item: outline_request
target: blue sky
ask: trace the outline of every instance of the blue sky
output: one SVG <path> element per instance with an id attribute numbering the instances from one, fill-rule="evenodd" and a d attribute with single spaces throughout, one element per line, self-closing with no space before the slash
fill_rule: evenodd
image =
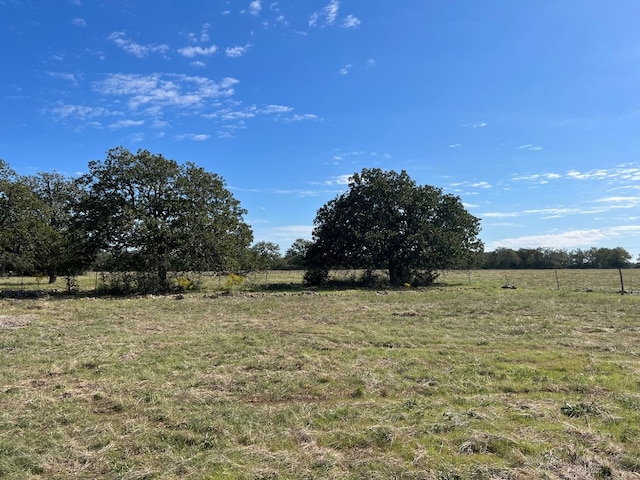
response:
<path id="1" fill-rule="evenodd" d="M 107 149 L 122 145 L 133 151 L 142 148 L 182 162 L 190 161 L 222 176 L 245 209 L 256 239 L 279 243 L 283 251 L 297 238 L 309 238 L 317 209 L 346 188 L 347 177 L 367 166 L 406 171 L 419 183 L 434 185 L 459 196 L 470 212 L 483 220 L 481 236 L 487 249 L 532 247 L 577 248 L 622 246 L 636 257 L 640 252 L 640 28 L 640 4 L 635 0 L 279 0 L 176 0 L 0 0 L 0 156 L 22 175 L 54 170 L 72 177 L 85 172 L 89 160 L 102 160 Z"/>

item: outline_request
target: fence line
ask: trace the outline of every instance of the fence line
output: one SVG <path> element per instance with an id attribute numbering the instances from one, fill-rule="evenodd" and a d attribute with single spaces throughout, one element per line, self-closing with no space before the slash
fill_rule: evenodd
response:
<path id="1" fill-rule="evenodd" d="M 521 270 L 444 270 L 436 281 L 436 286 L 455 285 L 473 287 L 498 288 L 507 285 L 520 289 L 546 289 L 560 291 L 570 291 L 619 292 L 640 294 L 640 268 L 629 269 L 595 269 Z M 243 283 L 244 288 L 260 287 L 267 285 L 302 285 L 304 272 L 300 270 L 271 270 L 252 273 L 246 276 Z M 62 277 L 55 285 L 49 285 L 42 278 L 32 277 L 0 277 L 0 291 L 15 290 L 33 291 L 38 290 L 49 291 L 53 290 L 65 291 L 65 283 Z M 202 276 L 203 289 L 225 289 L 229 276 L 212 274 Z M 95 289 L 100 275 L 92 272 L 78 278 L 80 291 L 90 291 Z M 348 279 L 359 272 L 351 270 L 331 271 L 333 278 Z"/>

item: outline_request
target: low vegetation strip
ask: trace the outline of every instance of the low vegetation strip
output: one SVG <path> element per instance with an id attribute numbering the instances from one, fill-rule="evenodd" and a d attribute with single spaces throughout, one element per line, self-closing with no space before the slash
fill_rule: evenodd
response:
<path id="1" fill-rule="evenodd" d="M 107 298 L 82 295 L 28 299 L 0 299 L 3 318 L 31 318 L 22 328 L 0 329 L 0 478 L 242 478 L 318 478 L 497 479 L 640 478 L 640 297 L 610 294 L 608 289 L 534 287 L 520 271 L 516 290 L 502 290 L 497 278 L 482 279 L 462 273 L 445 275 L 441 284 L 425 289 L 315 291 L 315 295 L 273 295 L 193 293 L 176 296 Z"/>

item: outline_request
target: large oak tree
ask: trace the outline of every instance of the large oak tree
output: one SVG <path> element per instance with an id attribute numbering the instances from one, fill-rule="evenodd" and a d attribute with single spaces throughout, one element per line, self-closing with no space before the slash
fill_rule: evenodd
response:
<path id="1" fill-rule="evenodd" d="M 307 282 L 316 283 L 325 280 L 330 268 L 356 268 L 371 272 L 377 269 L 387 269 L 391 285 L 401 285 L 405 283 L 429 283 L 437 278 L 437 272 L 442 269 L 468 266 L 483 250 L 483 244 L 477 237 L 480 230 L 480 221 L 466 210 L 458 197 L 443 193 L 441 189 L 427 185 L 419 187 L 404 170 L 400 173 L 378 169 L 365 169 L 350 178 L 348 191 L 336 197 L 318 211 L 313 232 L 313 243 L 307 251 Z"/>
<path id="2" fill-rule="evenodd" d="M 174 271 L 232 270 L 239 266 L 252 239 L 252 231 L 242 218 L 246 212 L 226 188 L 222 178 L 191 163 L 182 164 L 142 149 L 135 154 L 122 147 L 108 150 L 105 161 L 93 161 L 89 163 L 89 173 L 78 180 L 84 192 L 78 213 L 78 218 L 95 251 L 101 251 L 105 269 L 112 271 L 138 271 L 155 273 L 157 290 L 169 289 L 168 273 Z"/>

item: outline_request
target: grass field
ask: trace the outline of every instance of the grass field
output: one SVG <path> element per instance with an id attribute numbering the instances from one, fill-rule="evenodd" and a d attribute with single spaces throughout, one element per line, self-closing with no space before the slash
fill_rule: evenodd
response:
<path id="1" fill-rule="evenodd" d="M 244 288 L 227 294 L 217 290 L 223 281 L 208 278 L 205 291 L 176 296 L 113 298 L 93 296 L 94 276 L 80 279 L 80 294 L 28 300 L 0 299 L 0 478 L 228 479 L 537 479 L 640 478 L 640 294 L 621 295 L 618 271 L 557 271 L 529 271 L 445 272 L 437 285 L 426 289 L 304 291 L 294 271 L 253 277 Z M 34 279 L 0 279 L 0 289 L 50 288 Z M 640 290 L 640 269 L 623 271 L 626 290 Z M 500 288 L 505 282 L 517 286 L 516 290 Z"/>

